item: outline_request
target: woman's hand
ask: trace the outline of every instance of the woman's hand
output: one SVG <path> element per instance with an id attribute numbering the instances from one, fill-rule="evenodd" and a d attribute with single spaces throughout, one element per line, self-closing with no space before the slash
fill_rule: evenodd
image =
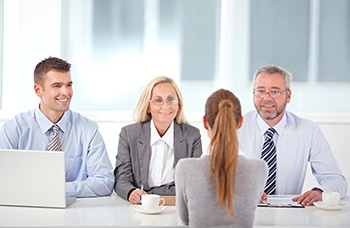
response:
<path id="1" fill-rule="evenodd" d="M 138 188 L 133 191 L 131 193 L 128 200 L 130 200 L 128 201 L 134 204 L 141 204 L 141 195 L 146 194 L 148 194 L 143 190 L 142 190 L 139 188 Z"/>

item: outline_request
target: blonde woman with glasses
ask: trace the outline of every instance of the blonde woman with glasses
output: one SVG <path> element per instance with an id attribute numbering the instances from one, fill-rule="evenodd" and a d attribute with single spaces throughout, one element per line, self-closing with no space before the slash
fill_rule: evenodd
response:
<path id="1" fill-rule="evenodd" d="M 119 137 L 118 151 L 116 156 L 115 181 L 115 190 L 118 195 L 128 201 L 134 204 L 140 204 L 140 199 L 142 194 L 152 193 L 162 195 L 175 195 L 175 167 L 179 159 L 189 157 L 200 157 L 202 153 L 201 135 L 198 129 L 188 124 L 183 111 L 183 99 L 180 90 L 174 81 L 170 78 L 163 76 L 155 78 L 149 82 L 143 91 L 136 106 L 134 114 L 136 122 L 122 128 Z"/>

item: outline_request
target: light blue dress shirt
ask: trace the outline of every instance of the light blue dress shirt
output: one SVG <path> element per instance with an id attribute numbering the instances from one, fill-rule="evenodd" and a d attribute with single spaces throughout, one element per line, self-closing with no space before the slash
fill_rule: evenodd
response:
<path id="1" fill-rule="evenodd" d="M 98 124 L 68 109 L 64 114 L 61 119 L 57 124 L 60 128 L 59 133 L 59 138 L 61 147 L 65 154 L 66 170 L 66 191 L 68 196 L 83 197 L 88 197 L 109 195 L 113 192 L 114 179 L 113 168 L 107 154 L 105 145 L 102 137 L 98 130 Z M 0 130 L 0 149 L 17 149 L 40 150 L 47 150 L 48 144 L 53 135 L 52 126 L 53 124 L 38 108 L 27 112 L 16 115 L 15 118 L 4 123 Z"/>
<path id="2" fill-rule="evenodd" d="M 274 127 L 277 132 L 274 136 L 274 140 L 277 152 L 277 173 L 276 194 L 301 194 L 309 162 L 310 164 L 312 173 L 323 191 L 335 191 L 340 193 L 341 197 L 345 196 L 347 192 L 347 182 L 340 169 L 327 141 L 318 125 L 309 120 L 303 119 L 290 112 L 286 111 L 281 121 Z M 256 111 L 251 111 L 245 115 L 243 125 L 238 131 L 238 136 L 240 148 L 248 158 L 260 159 L 262 147 L 264 140 L 264 134 L 269 127 L 262 119 Z"/>

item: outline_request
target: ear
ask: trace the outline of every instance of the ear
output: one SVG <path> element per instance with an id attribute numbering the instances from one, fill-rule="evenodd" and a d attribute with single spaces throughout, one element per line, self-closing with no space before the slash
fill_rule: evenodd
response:
<path id="1" fill-rule="evenodd" d="M 240 119 L 239 123 L 238 124 L 237 129 L 238 129 L 242 126 L 244 118 L 243 115 Z"/>
<path id="2" fill-rule="evenodd" d="M 40 97 L 41 97 L 42 88 L 41 87 L 39 84 L 34 84 L 34 90 L 37 96 Z"/>
<path id="3" fill-rule="evenodd" d="M 287 103 L 290 103 L 291 99 L 292 91 L 289 89 L 287 92 Z"/>
<path id="4" fill-rule="evenodd" d="M 208 130 L 209 129 L 207 121 L 205 116 L 203 116 L 203 124 L 205 129 Z"/>

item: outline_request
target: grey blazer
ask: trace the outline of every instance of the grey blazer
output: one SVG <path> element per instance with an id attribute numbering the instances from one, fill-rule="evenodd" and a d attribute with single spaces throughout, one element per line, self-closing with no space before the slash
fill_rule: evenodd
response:
<path id="1" fill-rule="evenodd" d="M 117 194 L 128 201 L 128 196 L 134 188 L 139 188 L 142 182 L 145 192 L 163 195 L 175 195 L 175 182 L 158 187 L 150 188 L 148 184 L 149 166 L 151 153 L 150 138 L 150 121 L 131 124 L 122 128 L 119 136 L 118 151 L 116 157 L 116 166 L 114 171 L 115 179 L 115 184 L 114 188 Z M 196 127 L 186 124 L 177 124 L 174 120 L 174 168 L 180 158 L 193 157 L 200 157 L 202 154 L 202 149 L 201 136 L 199 131 Z"/>

